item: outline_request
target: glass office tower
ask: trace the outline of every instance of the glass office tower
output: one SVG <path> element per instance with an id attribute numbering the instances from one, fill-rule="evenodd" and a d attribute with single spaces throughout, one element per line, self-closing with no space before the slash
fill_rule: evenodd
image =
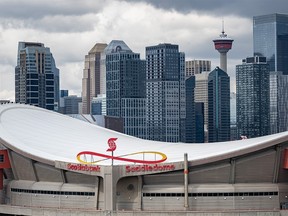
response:
<path id="1" fill-rule="evenodd" d="M 124 133 L 130 135 L 142 138 L 145 138 L 146 134 L 145 123 L 145 105 L 146 101 L 145 80 L 145 60 L 140 60 L 140 53 L 134 53 L 122 40 L 112 40 L 104 51 L 106 55 L 106 94 L 107 116 L 117 118 L 122 118 L 123 120 Z"/>
<path id="2" fill-rule="evenodd" d="M 59 95 L 59 71 L 56 67 L 54 59 L 48 47 L 44 47 L 44 44 L 40 43 L 30 42 L 19 42 L 18 47 L 17 65 L 15 68 L 15 101 L 21 103 L 33 104 L 34 105 L 51 110 L 54 110 L 54 101 L 59 99 L 55 96 L 55 94 Z"/>
<path id="3" fill-rule="evenodd" d="M 288 75 L 288 15 L 284 14 L 272 14 L 268 15 L 257 16 L 253 17 L 253 37 L 254 51 L 254 55 L 265 57 L 267 58 L 267 62 L 270 67 L 270 71 L 282 71 L 284 75 Z"/>
<path id="4" fill-rule="evenodd" d="M 288 75 L 283 75 L 282 72 L 270 72 L 270 133 L 272 134 L 287 131 L 288 129 L 288 112 L 287 114 L 288 106 Z"/>
<path id="5" fill-rule="evenodd" d="M 230 141 L 230 78 L 227 73 L 218 67 L 216 67 L 213 71 L 209 73 L 208 80 L 208 142 L 215 142 Z"/>
<path id="6" fill-rule="evenodd" d="M 185 88 L 185 54 L 180 52 L 179 51 L 178 45 L 164 43 L 154 46 L 146 47 L 146 82 L 147 102 L 146 109 L 147 139 L 160 141 L 173 142 L 178 142 L 183 139 L 180 134 L 184 134 L 185 126 L 186 109 Z"/>
<path id="7" fill-rule="evenodd" d="M 237 109 L 237 127 L 239 136 L 245 136 L 248 138 L 252 138 L 271 134 L 270 133 L 270 92 L 269 81 L 270 75 L 269 66 L 266 62 L 266 57 L 250 57 L 242 60 L 242 64 L 236 66 L 236 84 L 237 94 L 236 99 Z"/>

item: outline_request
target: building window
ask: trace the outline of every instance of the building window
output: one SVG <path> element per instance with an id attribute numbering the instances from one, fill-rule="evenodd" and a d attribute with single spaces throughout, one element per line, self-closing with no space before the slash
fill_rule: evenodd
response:
<path id="1" fill-rule="evenodd" d="M 4 155 L 0 155 L 0 163 L 3 163 L 4 161 Z"/>

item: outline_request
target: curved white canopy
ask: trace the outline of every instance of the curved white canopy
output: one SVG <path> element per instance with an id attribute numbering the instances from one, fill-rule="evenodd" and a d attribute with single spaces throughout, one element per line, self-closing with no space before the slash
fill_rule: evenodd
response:
<path id="1" fill-rule="evenodd" d="M 288 140 L 288 132 L 281 133 L 263 137 L 236 141 L 226 142 L 198 144 L 176 143 L 168 143 L 145 140 L 133 137 L 103 128 L 90 123 L 85 122 L 51 111 L 33 106 L 20 104 L 2 104 L 0 107 L 0 143 L 16 152 L 40 161 L 61 161 L 78 163 L 76 156 L 79 152 L 86 151 L 90 151 L 111 156 L 111 152 L 107 152 L 108 146 L 107 141 L 111 138 L 117 138 L 116 144 L 117 146 L 113 156 L 120 156 L 128 158 L 147 160 L 159 159 L 159 155 L 151 154 L 140 154 L 124 156 L 125 155 L 145 151 L 155 151 L 163 153 L 167 156 L 166 162 L 174 162 L 183 161 L 184 153 L 188 153 L 188 160 L 196 163 L 202 163 L 209 162 L 243 154 L 262 149 Z M 112 160 L 100 160 L 106 158 L 86 156 L 87 161 L 92 160 L 99 160 L 98 165 L 110 165 Z M 123 161 L 114 160 L 114 164 L 117 165 L 132 163 Z"/>

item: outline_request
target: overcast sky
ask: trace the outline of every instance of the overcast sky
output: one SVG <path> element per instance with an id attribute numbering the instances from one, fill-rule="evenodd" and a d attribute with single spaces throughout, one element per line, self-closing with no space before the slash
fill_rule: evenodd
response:
<path id="1" fill-rule="evenodd" d="M 212 40 L 218 37 L 222 28 L 222 18 L 225 23 L 225 30 L 229 37 L 234 39 L 233 49 L 228 52 L 228 73 L 231 78 L 231 90 L 235 91 L 235 65 L 240 64 L 243 58 L 253 55 L 252 32 L 252 22 L 253 16 L 275 13 L 288 13 L 288 0 L 282 0 L 191 0 L 56 0 L 0 0 L 0 99 L 9 99 L 14 101 L 14 75 L 17 57 L 18 41 L 40 42 L 50 49 L 60 70 L 60 88 L 69 90 L 70 95 L 75 94 L 81 96 L 81 86 L 85 54 L 98 42 L 108 44 L 112 39 L 124 40 L 133 51 L 141 54 L 141 58 L 145 60 L 145 47 L 162 43 L 169 43 L 178 44 L 181 51 L 186 53 L 186 60 L 197 59 L 206 59 L 212 61 L 212 69 L 219 65 L 219 55 L 213 46 Z"/>

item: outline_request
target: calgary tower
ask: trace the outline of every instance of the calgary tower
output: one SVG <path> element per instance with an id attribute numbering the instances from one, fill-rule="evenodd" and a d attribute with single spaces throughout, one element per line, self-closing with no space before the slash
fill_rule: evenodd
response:
<path id="1" fill-rule="evenodd" d="M 227 34 L 225 34 L 224 27 L 224 23 L 222 23 L 222 32 L 217 39 L 213 40 L 215 47 L 215 48 L 220 54 L 220 67 L 223 71 L 227 72 L 227 52 L 232 48 L 232 44 L 234 40 L 230 38 L 227 37 Z"/>

